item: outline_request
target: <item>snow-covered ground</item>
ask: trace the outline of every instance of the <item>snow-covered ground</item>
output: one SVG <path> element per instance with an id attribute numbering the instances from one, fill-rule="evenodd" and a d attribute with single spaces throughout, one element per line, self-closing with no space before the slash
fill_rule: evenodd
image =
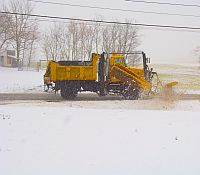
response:
<path id="1" fill-rule="evenodd" d="M 200 94 L 200 65 L 175 65 L 163 64 L 160 64 L 156 65 L 151 65 L 149 66 L 154 68 L 154 71 L 157 71 L 160 78 L 163 82 L 177 81 L 178 83 L 177 87 L 177 91 L 184 93 L 195 94 Z"/>
<path id="2" fill-rule="evenodd" d="M 140 175 L 152 174 L 161 175 L 186 175 L 190 174 L 195 175 L 200 175 L 200 129 L 199 125 L 200 121 L 200 100 L 177 101 L 171 102 L 157 99 L 151 100 L 128 101 L 118 100 L 96 100 L 92 98 L 81 99 L 73 101 L 60 101 L 56 102 L 52 101 L 4 101 L 0 98 L 0 175 L 42 175 L 46 174 L 51 175 L 80 175 L 84 174 L 91 175 L 120 175 L 124 174 L 129 175 L 135 174 Z M 32 92 L 43 92 L 42 81 L 44 72 L 31 72 L 27 71 L 21 72 L 14 69 L 0 68 L 0 93 Z"/>
<path id="3" fill-rule="evenodd" d="M 0 93 L 20 93 L 18 92 L 25 93 L 34 93 L 43 92 L 43 76 L 45 71 L 43 70 L 39 72 L 29 71 L 17 71 L 17 69 L 0 67 Z M 198 66 L 175 65 L 150 65 L 150 67 L 153 67 L 155 71 L 157 71 L 160 76 L 160 78 L 163 82 L 178 81 L 177 90 L 181 92 L 186 93 L 200 94 L 200 70 Z"/>
<path id="4" fill-rule="evenodd" d="M 46 174 L 50 175 L 79 174 L 86 174 L 90 175 L 99 174 L 115 175 L 130 174 L 144 175 L 148 174 L 171 175 L 186 175 L 190 174 L 195 175 L 200 175 L 200 140 L 199 123 L 200 121 L 199 112 L 176 112 L 142 111 L 117 109 L 113 110 L 99 109 L 87 109 L 52 106 L 47 107 L 43 106 L 15 104 L 16 105 L 0 106 L 0 174 L 5 175 L 14 175 L 18 174 L 23 175 L 41 175 Z"/>
<path id="5" fill-rule="evenodd" d="M 23 93 L 30 92 L 43 92 L 43 79 L 44 71 L 37 72 L 35 71 L 18 71 L 17 69 L 13 68 L 8 68 L 0 67 L 0 93 L 10 93 L 19 92 Z"/>
<path id="6" fill-rule="evenodd" d="M 181 74 L 185 75 L 183 74 L 190 75 L 200 75 L 200 65 L 183 64 L 182 65 L 178 64 L 180 65 L 172 64 L 152 64 L 154 65 L 150 65 L 149 67 L 153 67 L 158 73 L 163 74 L 161 73 L 172 74 Z"/>

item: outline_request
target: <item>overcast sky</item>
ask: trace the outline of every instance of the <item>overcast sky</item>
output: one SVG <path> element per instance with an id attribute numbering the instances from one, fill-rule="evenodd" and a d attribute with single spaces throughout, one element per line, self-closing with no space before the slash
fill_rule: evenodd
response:
<path id="1" fill-rule="evenodd" d="M 161 30 L 149 28 L 141 28 L 139 31 L 141 43 L 137 50 L 142 50 L 147 53 L 148 57 L 150 57 L 153 63 L 197 63 L 197 57 L 194 53 L 195 48 L 200 45 L 200 30 L 197 32 L 173 31 L 169 30 Z M 68 17 L 75 17 L 80 18 L 91 19 L 98 15 L 104 16 L 104 20 L 110 20 L 117 19 L 122 22 L 127 18 L 136 20 L 136 22 L 141 23 L 154 24 L 183 26 L 200 27 L 200 18 L 190 17 L 171 16 L 167 15 L 161 15 L 138 13 L 128 12 L 114 11 L 84 8 L 64 6 L 47 4 L 37 3 L 33 3 L 35 6 L 34 14 L 49 15 Z M 127 2 L 123 0 L 42 0 L 47 1 L 67 3 L 95 6 L 105 7 L 126 9 L 135 10 L 150 11 L 161 12 L 174 13 L 200 15 L 200 8 L 190 7 L 184 7 L 161 5 Z M 200 4 L 199 0 L 154 0 L 161 2 L 181 3 L 190 4 Z M 45 27 L 44 25 L 48 26 L 48 23 L 41 23 L 43 29 Z"/>

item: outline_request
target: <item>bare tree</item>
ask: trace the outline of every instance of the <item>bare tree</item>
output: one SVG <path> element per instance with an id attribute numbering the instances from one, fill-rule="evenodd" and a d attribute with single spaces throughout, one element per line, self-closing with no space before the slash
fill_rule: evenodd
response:
<path id="1" fill-rule="evenodd" d="M 79 48 L 80 52 L 79 50 L 79 56 L 83 58 L 87 57 L 86 56 L 86 47 L 87 47 L 85 42 L 86 38 L 86 34 L 87 32 L 86 27 L 87 27 L 85 23 L 81 23 L 80 25 L 79 23 L 80 33 L 80 37 Z"/>
<path id="2" fill-rule="evenodd" d="M 11 38 L 12 40 L 12 36 L 10 34 L 10 29 L 9 24 L 10 16 L 9 16 L 6 14 L 0 14 L 0 51 L 3 47 L 4 45 L 5 47 L 6 42 L 10 40 Z"/>
<path id="3" fill-rule="evenodd" d="M 95 23 L 93 31 L 94 31 L 94 38 L 95 52 L 98 53 L 99 53 L 99 51 L 101 47 L 102 43 L 101 45 L 102 41 L 102 37 L 100 37 L 101 28 L 101 24 L 99 23 Z"/>
<path id="4" fill-rule="evenodd" d="M 83 22 L 79 23 L 71 21 L 68 25 L 61 25 L 54 24 L 50 29 L 50 33 L 49 31 L 45 33 L 43 41 L 43 50 L 45 54 L 47 59 L 60 60 L 89 60 L 93 51 L 97 53 L 102 52 L 131 52 L 135 50 L 139 43 L 138 40 L 138 29 L 135 27 L 128 24 L 124 25 L 116 24 L 111 24 L 103 26 L 98 23 L 96 23 L 93 25 Z"/>
<path id="5" fill-rule="evenodd" d="M 11 0 L 7 7 L 4 7 L 4 10 L 7 11 L 14 13 L 18 13 L 19 14 L 9 15 L 11 16 L 11 20 L 9 20 L 10 35 L 12 36 L 12 40 L 10 42 L 12 46 L 16 51 L 16 56 L 18 61 L 18 65 L 20 59 L 24 60 L 25 52 L 29 47 L 30 50 L 29 44 L 31 43 L 35 43 L 32 41 L 36 39 L 37 30 L 37 26 L 38 24 L 34 21 L 36 20 L 31 20 L 31 18 L 29 15 L 32 13 L 33 9 L 33 8 L 29 1 L 23 0 Z"/>
<path id="6" fill-rule="evenodd" d="M 86 60 L 90 59 L 91 55 L 94 50 L 95 33 L 94 28 L 93 26 L 86 26 L 85 41 L 85 46 L 86 50 L 85 48 L 86 54 L 86 58 L 84 59 L 88 59 Z"/>
<path id="7" fill-rule="evenodd" d="M 102 51 L 107 52 L 112 52 L 111 49 L 112 46 L 111 41 L 111 36 L 110 38 L 111 35 L 110 30 L 110 26 L 109 25 L 104 27 L 103 28 L 101 33 L 102 41 Z"/>
<path id="8" fill-rule="evenodd" d="M 54 43 L 55 45 L 53 38 L 47 33 L 45 33 L 43 37 L 43 47 L 42 47 L 45 54 L 47 60 L 52 59 L 52 60 L 56 60 L 56 56 L 54 55 L 56 55 L 55 51 L 54 47 L 55 49 Z"/>
<path id="9" fill-rule="evenodd" d="M 138 33 L 138 28 L 129 24 L 131 22 L 127 20 L 125 25 L 116 24 L 108 25 L 104 27 L 102 27 L 102 40 L 103 38 L 102 45 L 102 51 L 109 52 L 119 52 L 124 53 L 134 51 L 139 44 L 138 39 L 139 38 Z"/>
<path id="10" fill-rule="evenodd" d="M 65 27 L 61 24 L 55 24 L 44 34 L 43 41 L 43 47 L 42 47 L 48 61 L 50 59 L 56 60 L 55 61 L 60 59 L 64 53 L 63 50 L 60 49 L 63 48 L 63 36 L 64 36 L 62 32 L 63 32 L 63 27 Z M 60 53 L 62 52 L 62 54 Z"/>
<path id="11" fill-rule="evenodd" d="M 68 26 L 68 31 L 71 36 L 71 56 L 72 60 L 78 60 L 78 43 L 80 42 L 80 38 L 79 25 L 75 22 L 71 22 Z"/>
<path id="12" fill-rule="evenodd" d="M 33 27 L 33 31 L 30 31 L 29 35 L 29 39 L 27 43 L 28 47 L 27 48 L 28 55 L 27 56 L 28 63 L 28 67 L 30 67 L 31 62 L 33 58 L 34 52 L 35 54 L 36 47 L 36 43 L 39 38 L 39 32 L 37 32 L 38 30 L 38 26 L 37 21 Z"/>

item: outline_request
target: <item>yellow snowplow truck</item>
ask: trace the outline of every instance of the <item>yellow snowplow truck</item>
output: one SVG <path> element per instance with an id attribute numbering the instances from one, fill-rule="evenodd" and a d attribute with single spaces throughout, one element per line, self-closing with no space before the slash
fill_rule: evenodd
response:
<path id="1" fill-rule="evenodd" d="M 124 96 L 125 99 L 130 99 L 137 100 L 143 92 L 150 92 L 151 88 L 152 88 L 151 81 L 154 73 L 148 67 L 147 62 L 148 60 L 144 52 L 135 52 L 133 53 L 107 53 L 97 54 L 93 53 L 92 56 L 91 61 L 59 61 L 57 62 L 53 61 L 49 61 L 44 78 L 44 84 L 48 87 L 54 85 L 53 88 L 56 91 L 60 90 L 61 96 L 65 99 L 72 100 L 77 96 L 78 92 L 85 91 L 95 92 L 100 96 L 104 96 L 108 94 L 116 94 Z M 142 55 L 142 68 L 131 67 L 127 67 L 125 55 L 128 54 L 138 54 Z"/>

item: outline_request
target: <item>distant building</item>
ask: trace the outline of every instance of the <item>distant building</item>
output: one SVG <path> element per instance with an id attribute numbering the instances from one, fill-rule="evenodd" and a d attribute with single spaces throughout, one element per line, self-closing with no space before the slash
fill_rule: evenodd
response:
<path id="1" fill-rule="evenodd" d="M 17 67 L 16 51 L 14 50 L 6 50 L 2 52 L 0 52 L 0 66 L 5 67 Z"/>

